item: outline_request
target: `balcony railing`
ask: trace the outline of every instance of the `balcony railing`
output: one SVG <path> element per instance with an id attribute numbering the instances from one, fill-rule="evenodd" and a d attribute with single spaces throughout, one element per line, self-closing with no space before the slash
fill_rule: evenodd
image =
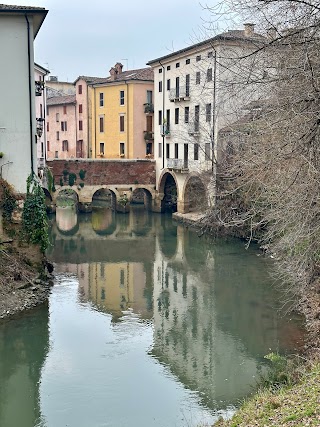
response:
<path id="1" fill-rule="evenodd" d="M 169 97 L 170 101 L 175 102 L 175 101 L 188 100 L 190 99 L 190 89 L 189 85 L 188 87 L 182 86 L 184 87 L 179 86 L 181 87 L 176 87 L 170 90 Z"/>
<path id="2" fill-rule="evenodd" d="M 145 141 L 153 140 L 154 138 L 154 132 L 152 131 L 144 131 L 144 137 Z"/>
<path id="3" fill-rule="evenodd" d="M 162 125 L 160 125 L 160 132 L 161 136 L 171 137 L 170 136 L 170 125 L 166 124 Z"/>
<path id="4" fill-rule="evenodd" d="M 189 125 L 188 131 L 189 135 L 198 136 L 200 134 L 199 127 L 199 121 L 193 121 L 195 122 L 191 122 Z"/>
<path id="5" fill-rule="evenodd" d="M 169 159 L 171 158 L 167 159 L 167 168 L 171 169 L 180 170 L 184 170 L 188 169 L 188 160 L 186 159 Z"/>
<path id="6" fill-rule="evenodd" d="M 145 103 L 144 106 L 144 113 L 149 114 L 154 113 L 154 105 L 151 103 Z"/>

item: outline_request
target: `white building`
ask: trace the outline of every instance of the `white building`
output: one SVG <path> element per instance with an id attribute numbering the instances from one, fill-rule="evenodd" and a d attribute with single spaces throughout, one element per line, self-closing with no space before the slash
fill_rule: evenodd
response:
<path id="1" fill-rule="evenodd" d="M 33 42 L 48 12 L 45 8 L 4 5 L 0 4 L 0 48 L 1 56 L 0 79 L 0 152 L 4 153 L 0 160 L 0 175 L 15 187 L 16 192 L 26 193 L 26 182 L 28 175 L 32 172 L 37 173 L 36 116 L 35 111 L 35 90 L 42 91 L 42 84 L 35 86 L 34 73 L 34 53 Z"/>
<path id="2" fill-rule="evenodd" d="M 166 204 L 177 204 L 177 212 L 184 213 L 197 206 L 192 206 L 191 193 L 189 187 L 191 177 L 197 176 L 206 171 L 211 172 L 211 177 L 215 175 L 215 166 L 219 156 L 218 131 L 226 124 L 235 120 L 242 105 L 252 99 L 252 94 L 246 93 L 243 78 L 243 61 L 249 71 L 251 58 L 242 61 L 241 74 L 239 60 L 263 42 L 264 37 L 254 32 L 254 24 L 245 24 L 244 30 L 229 31 L 162 57 L 149 61 L 148 64 L 154 68 L 154 101 L 155 129 L 154 140 L 157 175 L 157 188 L 159 192 L 158 209 L 163 210 Z M 208 195 L 206 183 L 201 184 L 198 177 L 196 185 Z M 175 185 L 176 191 L 172 189 Z"/>

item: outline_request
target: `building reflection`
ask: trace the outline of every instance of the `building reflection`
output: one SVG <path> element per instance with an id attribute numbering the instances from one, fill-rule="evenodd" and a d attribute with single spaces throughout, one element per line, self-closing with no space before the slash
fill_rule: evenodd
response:
<path id="1" fill-rule="evenodd" d="M 213 408 L 235 404 L 250 393 L 265 365 L 264 355 L 268 352 L 296 348 L 302 336 L 302 329 L 298 323 L 284 321 L 277 311 L 276 302 L 279 297 L 271 285 L 267 270 L 267 262 L 252 249 L 245 251 L 241 242 L 237 241 L 227 244 L 201 239 L 194 233 L 172 222 L 171 218 L 164 215 L 152 215 L 143 210 L 132 212 L 128 215 L 114 215 L 111 210 L 99 210 L 91 216 L 81 216 L 77 221 L 69 220 L 73 233 L 68 235 L 65 227 L 63 232 L 53 223 L 51 239 L 55 242 L 49 257 L 60 265 L 61 270 L 76 274 L 79 278 L 79 297 L 84 301 L 90 301 L 101 311 L 111 314 L 116 323 L 129 308 L 146 320 L 153 317 L 154 344 L 150 354 L 172 371 L 186 387 L 199 392 L 206 406 Z M 286 338 L 289 324 L 291 341 Z M 78 230 L 73 226 L 79 224 Z"/>
<path id="2" fill-rule="evenodd" d="M 41 419 L 39 393 L 40 380 L 42 367 L 45 361 L 48 350 L 49 339 L 48 326 L 48 306 L 42 306 L 29 313 L 24 314 L 23 318 L 1 323 L 0 330 L 0 426 L 17 426 L 32 427 L 38 424 Z"/>

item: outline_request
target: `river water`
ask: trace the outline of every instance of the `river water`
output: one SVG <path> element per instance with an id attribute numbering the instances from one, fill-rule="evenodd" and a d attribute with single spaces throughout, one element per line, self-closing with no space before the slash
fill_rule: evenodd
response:
<path id="1" fill-rule="evenodd" d="M 141 209 L 134 209 L 128 215 L 114 214 L 111 210 L 99 209 L 90 215 L 77 216 L 72 207 L 57 210 L 56 218 L 50 219 L 50 235 L 52 243 L 47 255 L 55 264 L 55 284 L 48 305 L 0 325 L 0 427 L 128 427 L 193 427 L 212 424 L 218 416 L 231 416 L 240 401 L 251 393 L 266 364 L 264 356 L 271 351 L 291 352 L 302 346 L 303 334 L 301 320 L 286 316 L 279 309 L 279 295 L 268 273 L 272 261 L 261 256 L 254 246 L 246 250 L 242 241 L 212 241 L 174 223 L 170 216 L 149 213 Z"/>

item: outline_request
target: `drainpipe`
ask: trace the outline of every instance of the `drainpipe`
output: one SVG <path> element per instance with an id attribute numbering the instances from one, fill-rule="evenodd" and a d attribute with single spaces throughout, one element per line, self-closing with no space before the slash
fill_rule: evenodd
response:
<path id="1" fill-rule="evenodd" d="M 27 16 L 25 13 L 25 17 L 27 24 L 27 32 L 28 54 L 28 65 L 29 79 L 28 83 L 29 95 L 29 115 L 30 137 L 31 159 L 31 171 L 32 175 L 34 175 L 34 171 L 33 150 L 33 127 L 32 106 L 32 95 L 31 74 L 31 61 L 30 40 L 30 24 Z"/>
<path id="2" fill-rule="evenodd" d="M 77 103 L 76 101 L 74 106 L 75 108 L 75 117 L 76 129 L 76 133 L 75 137 L 76 135 L 75 148 L 75 156 L 77 159 L 77 149 L 78 133 L 78 118 L 80 117 L 77 117 Z"/>
<path id="3" fill-rule="evenodd" d="M 127 117 L 126 116 L 127 126 L 127 135 L 126 142 L 127 150 L 126 148 L 127 154 L 126 158 L 130 159 L 129 158 L 129 88 L 128 83 L 126 80 L 125 83 L 127 90 L 126 89 L 127 95 L 127 109 L 126 113 Z"/>
<path id="4" fill-rule="evenodd" d="M 96 160 L 96 145 L 97 143 L 96 138 L 97 140 L 96 133 L 97 133 L 96 130 L 97 126 L 96 125 L 97 122 L 96 117 L 96 87 L 93 86 L 94 96 L 94 116 L 93 114 L 94 120 L 94 153 L 94 157 Z M 93 148 L 92 150 L 92 158 L 93 156 Z"/>
<path id="5" fill-rule="evenodd" d="M 163 128 L 162 137 L 162 154 L 163 160 L 162 169 L 166 168 L 165 167 L 165 142 L 164 127 L 165 109 L 165 68 L 161 62 L 160 60 L 159 63 L 161 66 L 163 70 L 163 74 L 162 91 L 163 95 L 162 104 L 162 124 Z"/>

